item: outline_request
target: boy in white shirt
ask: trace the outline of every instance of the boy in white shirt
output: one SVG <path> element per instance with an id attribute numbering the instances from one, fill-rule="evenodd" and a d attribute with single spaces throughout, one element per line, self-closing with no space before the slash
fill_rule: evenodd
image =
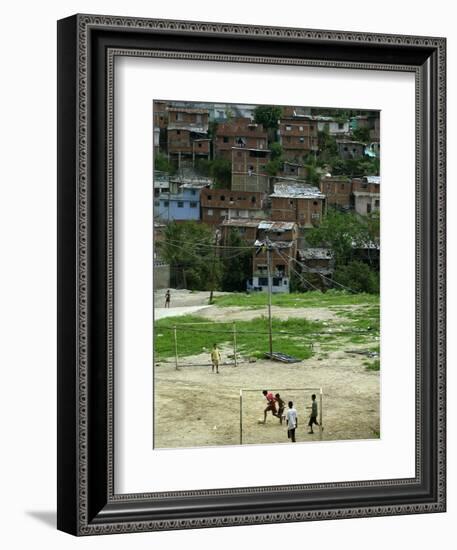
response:
<path id="1" fill-rule="evenodd" d="M 295 435 L 295 431 L 298 426 L 298 422 L 297 413 L 296 409 L 293 406 L 293 402 L 289 400 L 288 405 L 289 409 L 288 410 L 286 416 L 288 432 L 288 437 L 292 442 L 296 442 Z"/>

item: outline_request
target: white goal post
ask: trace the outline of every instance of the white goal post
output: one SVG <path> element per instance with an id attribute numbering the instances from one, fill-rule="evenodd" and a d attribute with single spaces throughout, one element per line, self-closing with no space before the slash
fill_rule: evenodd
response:
<path id="1" fill-rule="evenodd" d="M 276 388 L 269 390 L 274 393 L 279 391 L 284 392 L 290 391 L 297 392 L 314 392 L 318 393 L 319 397 L 319 431 L 321 441 L 323 436 L 323 391 L 322 387 L 296 387 L 294 388 Z M 265 390 L 265 388 L 245 388 L 241 388 L 239 392 L 240 406 L 239 422 L 240 440 L 240 445 L 244 444 L 243 443 L 243 393 L 254 392 L 261 392 Z"/>

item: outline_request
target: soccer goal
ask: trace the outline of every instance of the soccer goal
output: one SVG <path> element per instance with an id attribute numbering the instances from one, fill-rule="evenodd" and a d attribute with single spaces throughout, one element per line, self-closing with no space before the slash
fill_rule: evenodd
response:
<path id="1" fill-rule="evenodd" d="M 239 391 L 239 444 L 273 443 L 282 441 L 286 424 L 280 424 L 279 418 L 273 416 L 271 412 L 267 412 L 267 422 L 273 425 L 271 430 L 259 432 L 263 423 L 266 400 L 262 393 L 265 389 L 274 395 L 278 394 L 285 403 L 284 415 L 287 411 L 288 402 L 292 401 L 298 413 L 299 429 L 306 428 L 311 414 L 312 395 L 315 394 L 318 406 L 319 437 L 323 439 L 323 387 L 277 388 L 272 389 L 268 388 L 244 388 Z"/>
<path id="2" fill-rule="evenodd" d="M 175 369 L 178 370 L 182 367 L 210 367 L 211 365 L 209 358 L 211 351 L 212 343 L 221 343 L 224 347 L 223 353 L 226 357 L 221 364 L 223 366 L 238 366 L 242 363 L 237 346 L 237 327 L 234 321 L 227 322 L 201 322 L 177 323 L 167 326 L 163 326 L 159 329 L 164 333 L 160 335 L 166 338 L 170 344 L 172 351 L 172 357 L 174 361 Z M 209 360 L 203 360 L 203 362 L 195 362 L 189 363 L 181 352 L 183 348 L 186 349 L 188 340 L 193 337 L 196 340 L 202 340 L 206 345 L 205 350 Z"/>

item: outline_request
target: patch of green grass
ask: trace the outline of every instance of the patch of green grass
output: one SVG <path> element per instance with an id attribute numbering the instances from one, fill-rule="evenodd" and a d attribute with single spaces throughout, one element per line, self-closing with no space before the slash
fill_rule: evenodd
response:
<path id="1" fill-rule="evenodd" d="M 348 342 L 355 344 L 361 344 L 366 342 L 366 335 L 353 335 L 348 338 Z"/>
<path id="2" fill-rule="evenodd" d="M 374 371 L 380 371 L 380 360 L 378 359 L 373 360 L 375 361 L 369 362 L 364 362 L 364 366 L 365 365 L 367 370 Z"/>
<path id="3" fill-rule="evenodd" d="M 355 305 L 362 304 L 375 306 L 379 304 L 379 296 L 375 295 L 362 293 L 356 294 L 340 291 L 330 290 L 324 293 L 319 291 L 313 291 L 301 293 L 277 294 L 272 294 L 272 304 L 276 306 L 292 308 L 315 307 L 334 307 L 348 305 Z M 236 306 L 253 309 L 267 308 L 268 295 L 262 291 L 257 293 L 233 293 L 215 297 L 214 302 L 217 306 L 224 307 Z"/>
<path id="4" fill-rule="evenodd" d="M 175 356 L 174 326 L 177 325 L 177 344 L 179 357 L 194 355 L 204 352 L 209 354 L 214 343 L 232 345 L 233 339 L 233 323 L 210 322 L 202 324 L 201 317 L 189 316 L 169 317 L 155 322 L 155 360 L 161 360 Z M 323 327 L 321 323 L 302 319 L 295 319 L 281 320 L 274 317 L 272 322 L 273 334 L 273 350 L 291 355 L 302 360 L 312 356 L 311 342 L 317 339 L 311 334 L 321 331 Z M 236 321 L 236 327 L 237 351 L 242 355 L 262 358 L 269 348 L 268 325 L 268 319 L 263 316 L 249 321 Z"/>

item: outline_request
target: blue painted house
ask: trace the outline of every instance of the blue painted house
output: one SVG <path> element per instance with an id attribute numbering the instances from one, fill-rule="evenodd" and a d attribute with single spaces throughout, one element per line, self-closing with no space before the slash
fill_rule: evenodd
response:
<path id="1" fill-rule="evenodd" d="M 206 184 L 196 183 L 184 183 L 179 188 L 178 193 L 164 192 L 154 199 L 154 214 L 155 218 L 159 218 L 164 221 L 196 221 L 200 220 L 200 195 L 201 189 L 207 186 Z"/>

